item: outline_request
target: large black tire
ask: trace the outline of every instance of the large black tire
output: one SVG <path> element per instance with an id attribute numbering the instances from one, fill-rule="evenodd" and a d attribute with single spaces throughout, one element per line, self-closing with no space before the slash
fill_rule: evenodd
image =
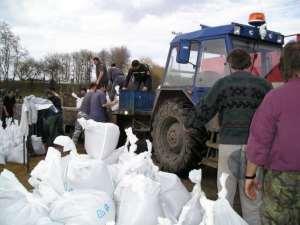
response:
<path id="1" fill-rule="evenodd" d="M 181 174 L 195 167 L 200 161 L 206 149 L 205 142 L 207 139 L 207 133 L 205 129 L 200 132 L 197 130 L 193 130 L 192 134 L 188 134 L 184 130 L 184 126 L 188 113 L 193 109 L 190 107 L 186 107 L 185 101 L 180 99 L 166 100 L 161 104 L 154 116 L 152 130 L 153 146 L 155 159 L 162 170 Z"/>

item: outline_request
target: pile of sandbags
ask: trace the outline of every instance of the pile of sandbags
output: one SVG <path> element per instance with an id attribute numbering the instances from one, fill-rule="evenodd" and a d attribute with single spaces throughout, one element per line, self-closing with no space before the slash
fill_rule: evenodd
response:
<path id="1" fill-rule="evenodd" d="M 6 162 L 25 163 L 24 160 L 24 145 L 22 131 L 21 133 L 20 127 L 17 120 L 13 120 L 12 118 L 8 118 L 6 121 L 7 126 L 4 130 L 1 123 L 0 124 L 0 164 L 5 164 Z M 26 161 L 26 156 L 25 159 Z"/>
<path id="2" fill-rule="evenodd" d="M 148 151 L 136 154 L 138 140 L 130 128 L 126 130 L 127 142 L 123 147 L 116 149 L 116 141 L 119 135 L 118 129 L 111 125 L 97 124 L 86 124 L 85 130 L 90 129 L 90 135 L 95 137 L 86 144 L 88 154 L 78 154 L 74 144 L 69 137 L 60 136 L 53 142 L 60 147 L 48 149 L 46 157 L 31 171 L 29 182 L 33 188 L 32 192 L 27 192 L 11 173 L 4 171 L 0 176 L 0 224 L 28 225 L 27 218 L 23 218 L 23 213 L 16 213 L 22 211 L 30 213 L 31 225 L 57 225 L 61 224 L 72 225 L 172 225 L 247 225 L 244 221 L 235 213 L 226 199 L 226 191 L 221 192 L 217 201 L 207 199 L 201 189 L 201 171 L 191 171 L 190 180 L 195 183 L 194 190 L 190 194 L 175 174 L 159 171 L 158 167 L 153 163 L 151 156 L 152 144 L 147 140 Z M 61 151 L 70 152 L 67 156 L 61 157 Z M 101 131 L 105 138 L 99 136 L 99 127 L 105 128 Z M 5 207 L 10 204 L 13 207 Z M 12 212 L 16 212 L 13 218 Z M 227 217 L 226 221 L 222 218 Z"/>
<path id="3" fill-rule="evenodd" d="M 192 170 L 189 175 L 190 180 L 195 184 L 193 190 L 191 199 L 184 206 L 178 219 L 175 223 L 168 218 L 158 218 L 158 225 L 248 225 L 232 208 L 230 204 L 226 198 L 227 191 L 225 185 L 228 174 L 222 174 L 220 179 L 220 183 L 222 188 L 218 195 L 218 199 L 215 201 L 207 199 L 204 192 L 201 189 L 201 183 L 202 175 L 201 170 Z"/>

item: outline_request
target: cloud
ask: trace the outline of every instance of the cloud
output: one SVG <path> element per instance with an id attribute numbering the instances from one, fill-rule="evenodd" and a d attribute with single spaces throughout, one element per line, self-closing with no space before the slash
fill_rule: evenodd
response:
<path id="1" fill-rule="evenodd" d="M 266 13 L 268 28 L 285 34 L 299 32 L 300 22 L 300 2 L 296 0 L 275 0 L 271 1 L 253 0 L 247 2 L 240 0 L 216 0 L 210 1 L 184 0 L 96 0 L 0 0 L 0 19 L 8 22 L 16 33 L 20 36 L 23 45 L 35 57 L 40 58 L 48 53 L 61 52 L 70 52 L 82 49 L 89 49 L 95 51 L 99 51 L 104 48 L 108 49 L 114 46 L 126 45 L 130 49 L 132 58 L 149 57 L 159 64 L 164 65 L 166 60 L 169 44 L 173 37 L 170 31 L 188 32 L 200 29 L 199 24 L 204 24 L 212 26 L 226 24 L 233 22 L 247 23 L 249 13 L 255 11 L 262 11 Z"/>

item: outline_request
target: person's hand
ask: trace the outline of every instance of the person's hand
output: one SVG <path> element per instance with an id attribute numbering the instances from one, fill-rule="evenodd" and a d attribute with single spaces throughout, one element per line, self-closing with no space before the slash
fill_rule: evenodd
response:
<path id="1" fill-rule="evenodd" d="M 189 136 L 191 136 L 193 134 L 194 130 L 195 129 L 189 128 L 187 128 L 183 127 L 184 133 Z"/>
<path id="2" fill-rule="evenodd" d="M 143 91 L 147 91 L 149 89 L 147 87 L 143 87 L 142 90 Z"/>
<path id="3" fill-rule="evenodd" d="M 260 188 L 260 186 L 256 179 L 245 179 L 245 190 L 244 190 L 246 195 L 249 199 L 254 200 L 257 198 L 257 192 Z"/>

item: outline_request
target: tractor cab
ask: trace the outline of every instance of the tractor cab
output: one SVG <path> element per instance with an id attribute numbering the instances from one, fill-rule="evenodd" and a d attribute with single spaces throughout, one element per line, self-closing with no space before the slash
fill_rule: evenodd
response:
<path id="1" fill-rule="evenodd" d="M 280 33 L 265 30 L 263 35 L 262 30 L 256 27 L 234 23 L 228 25 L 215 27 L 205 27 L 198 31 L 186 34 L 176 36 L 171 43 L 169 55 L 167 63 L 165 76 L 162 85 L 162 89 L 177 88 L 182 88 L 186 95 L 190 97 L 195 105 L 201 96 L 206 92 L 208 88 L 212 87 L 216 81 L 230 73 L 230 69 L 226 62 L 228 52 L 235 48 L 240 48 L 246 50 L 251 56 L 253 65 L 249 69 L 253 75 L 263 77 L 275 82 L 280 82 L 280 77 L 278 77 L 279 70 L 277 71 L 281 50 L 284 38 Z"/>
<path id="2" fill-rule="evenodd" d="M 200 30 L 189 33 L 177 35 L 171 42 L 164 77 L 160 87 L 157 91 L 154 107 L 152 113 L 152 133 L 154 154 L 161 168 L 168 171 L 177 172 L 191 168 L 205 157 L 210 148 L 217 148 L 216 145 L 209 145 L 210 136 L 205 132 L 194 131 L 197 132 L 193 136 L 186 134 L 184 125 L 188 114 L 198 102 L 217 81 L 231 72 L 229 66 L 226 62 L 227 55 L 233 48 L 241 48 L 246 50 L 251 55 L 252 61 L 252 65 L 248 70 L 255 76 L 259 76 L 274 82 L 281 82 L 281 78 L 279 72 L 279 62 L 281 50 L 284 42 L 284 36 L 277 32 L 267 30 L 262 13 L 255 13 L 250 16 L 250 25 L 246 25 L 235 23 L 214 27 L 203 26 Z"/>

